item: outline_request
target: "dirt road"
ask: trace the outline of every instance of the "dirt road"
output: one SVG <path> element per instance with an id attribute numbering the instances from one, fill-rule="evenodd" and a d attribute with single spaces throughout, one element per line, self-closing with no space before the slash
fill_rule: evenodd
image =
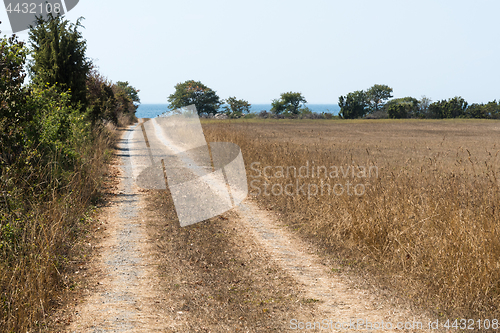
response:
<path id="1" fill-rule="evenodd" d="M 285 227 L 278 217 L 259 208 L 250 198 L 238 207 L 218 217 L 184 228 L 179 227 L 172 200 L 168 191 L 141 191 L 133 182 L 128 143 L 130 129 L 124 133 L 117 152 L 116 166 L 119 181 L 114 198 L 101 212 L 100 219 L 105 228 L 89 270 L 89 278 L 94 284 L 78 304 L 67 332 L 277 332 L 300 331 L 368 331 L 363 321 L 372 322 L 372 331 L 424 331 L 428 326 L 428 320 L 396 306 L 373 290 L 356 287 L 354 282 L 338 274 L 327 259 L 317 254 L 317 249 L 301 240 Z M 395 329 L 398 322 L 407 323 L 407 329 Z"/>

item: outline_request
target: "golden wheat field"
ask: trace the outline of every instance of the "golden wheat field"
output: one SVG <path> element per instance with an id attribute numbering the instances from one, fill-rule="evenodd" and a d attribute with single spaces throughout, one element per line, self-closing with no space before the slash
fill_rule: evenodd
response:
<path id="1" fill-rule="evenodd" d="M 500 305 L 500 121 L 468 120 L 364 120 L 346 121 L 324 120 L 235 120 L 202 122 L 208 142 L 219 141 L 234 142 L 241 147 L 245 162 L 250 194 L 264 207 L 275 211 L 289 226 L 331 253 L 336 254 L 345 267 L 373 275 L 381 285 L 394 289 L 402 296 L 440 315 L 455 315 L 464 318 L 498 318 Z"/>

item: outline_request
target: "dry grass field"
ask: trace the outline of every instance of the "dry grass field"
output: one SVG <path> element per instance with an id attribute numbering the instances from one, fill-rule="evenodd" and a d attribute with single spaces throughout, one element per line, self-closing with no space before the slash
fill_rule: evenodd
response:
<path id="1" fill-rule="evenodd" d="M 298 121 L 276 120 L 234 120 L 230 121 L 204 121 L 203 126 L 207 141 L 234 142 L 241 147 L 246 166 L 250 195 L 254 195 L 262 207 L 275 211 L 291 228 L 337 257 L 347 270 L 373 277 L 382 287 L 394 289 L 401 296 L 442 316 L 481 319 L 498 319 L 500 306 L 500 122 L 465 120 L 403 120 L 343 121 L 321 120 Z"/>

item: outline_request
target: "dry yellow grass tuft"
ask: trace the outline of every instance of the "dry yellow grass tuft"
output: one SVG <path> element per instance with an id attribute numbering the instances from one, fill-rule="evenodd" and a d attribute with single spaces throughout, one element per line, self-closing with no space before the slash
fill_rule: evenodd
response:
<path id="1" fill-rule="evenodd" d="M 496 121 L 455 120 L 357 121 L 239 121 L 203 122 L 206 140 L 234 142 L 242 148 L 246 166 L 250 192 L 262 206 L 276 211 L 292 227 L 333 253 L 338 253 L 346 265 L 352 265 L 378 277 L 379 282 L 396 290 L 404 297 L 410 297 L 418 304 L 443 315 L 467 318 L 498 318 L 500 306 L 500 155 L 500 123 Z"/>

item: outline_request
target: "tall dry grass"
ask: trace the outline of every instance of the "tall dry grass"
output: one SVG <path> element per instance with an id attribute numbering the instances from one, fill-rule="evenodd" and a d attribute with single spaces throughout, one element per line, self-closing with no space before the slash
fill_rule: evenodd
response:
<path id="1" fill-rule="evenodd" d="M 237 143 L 242 149 L 247 171 L 250 193 L 262 206 L 278 212 L 285 222 L 332 253 L 337 253 L 346 267 L 351 266 L 376 276 L 380 283 L 396 290 L 400 295 L 434 311 L 438 315 L 480 319 L 498 318 L 500 305 L 500 157 L 498 139 L 500 135 L 500 123 L 496 121 L 247 121 L 204 122 L 203 128 L 208 141 L 227 141 Z M 330 178 L 294 176 L 291 168 L 289 177 L 280 177 L 278 166 L 297 168 L 307 165 L 355 167 L 354 178 L 351 172 Z M 336 184 L 364 184 L 365 191 L 362 195 L 350 194 L 328 194 L 326 185 L 320 193 L 322 181 L 332 187 Z M 310 196 L 301 192 L 290 195 L 280 194 L 280 189 L 297 182 L 313 189 Z M 358 177 L 359 166 L 374 167 L 371 177 Z M 318 185 L 318 193 L 313 195 L 314 185 Z M 269 184 L 265 195 L 265 181 Z"/>
<path id="2" fill-rule="evenodd" d="M 110 148 L 116 139 L 116 132 L 104 130 L 96 135 L 92 145 L 80 148 L 78 153 L 82 155 L 82 163 L 76 166 L 72 173 L 65 176 L 66 183 L 60 184 L 60 177 L 56 176 L 60 171 L 56 163 L 61 157 L 55 157 L 53 162 L 41 166 L 29 164 L 19 172 L 23 179 L 15 179 L 20 175 L 14 174 L 4 178 L 3 188 L 15 188 L 14 192 L 3 192 L 0 213 L 1 223 L 0 236 L 0 332 L 41 332 L 44 328 L 48 315 L 54 306 L 54 298 L 66 288 L 65 269 L 72 258 L 79 253 L 75 247 L 76 241 L 86 233 L 90 227 L 87 216 L 99 197 L 99 188 L 110 157 Z M 10 186 L 11 181 L 17 181 L 16 186 Z"/>

